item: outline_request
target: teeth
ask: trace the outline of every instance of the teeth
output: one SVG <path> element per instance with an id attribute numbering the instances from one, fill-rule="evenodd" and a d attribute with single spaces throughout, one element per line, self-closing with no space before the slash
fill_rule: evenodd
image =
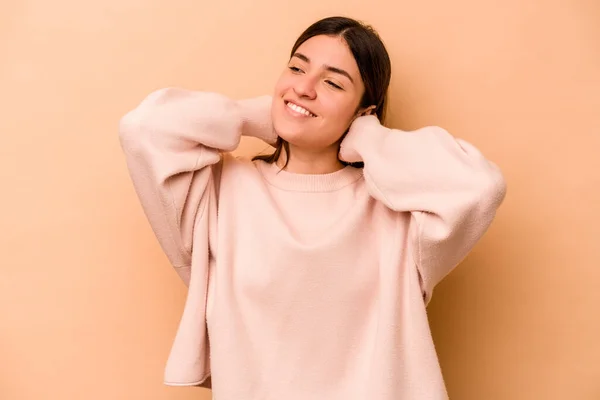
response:
<path id="1" fill-rule="evenodd" d="M 303 114 L 307 116 L 314 117 L 315 115 L 310 112 L 302 107 L 299 106 L 290 102 L 288 102 L 287 105 L 288 107 L 297 112 Z"/>

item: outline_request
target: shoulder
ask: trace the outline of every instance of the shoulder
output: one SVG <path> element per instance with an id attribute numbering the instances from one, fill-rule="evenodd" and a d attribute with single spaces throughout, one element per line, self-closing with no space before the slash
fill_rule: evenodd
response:
<path id="1" fill-rule="evenodd" d="M 259 160 L 255 161 L 246 156 L 237 156 L 231 153 L 224 153 L 222 159 L 222 179 L 235 179 L 241 177 L 249 178 L 249 177 L 253 176 L 260 177 L 260 164 L 264 164 L 264 162 Z"/>

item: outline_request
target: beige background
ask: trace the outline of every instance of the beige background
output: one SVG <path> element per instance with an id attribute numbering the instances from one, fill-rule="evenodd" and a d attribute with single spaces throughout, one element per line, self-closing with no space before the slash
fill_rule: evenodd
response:
<path id="1" fill-rule="evenodd" d="M 156 87 L 175 86 L 218 91 L 238 98 L 270 92 L 296 36 L 316 19 L 333 14 L 347 15 L 373 22 L 387 43 L 393 62 L 391 125 L 405 130 L 435 123 L 474 143 L 502 167 L 508 181 L 509 193 L 494 225 L 467 261 L 438 287 L 429 310 L 432 327 L 451 398 L 461 400 L 600 399 L 600 126 L 600 4 L 596 0 L 410 1 L 280 1 L 106 0 L 102 2 L 23 0 L 3 1 L 0 6 L 0 224 L 0 400 L 209 399 L 209 392 L 199 388 L 169 388 L 162 385 L 163 368 L 184 302 L 185 290 L 157 246 L 132 189 L 118 143 L 116 130 L 118 118 Z M 264 147 L 258 142 L 245 141 L 239 152 L 250 155 Z"/>

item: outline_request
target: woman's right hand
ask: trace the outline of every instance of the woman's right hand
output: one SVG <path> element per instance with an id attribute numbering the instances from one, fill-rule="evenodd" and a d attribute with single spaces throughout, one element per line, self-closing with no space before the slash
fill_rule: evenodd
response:
<path id="1" fill-rule="evenodd" d="M 242 131 L 242 135 L 258 138 L 273 146 L 276 142 L 278 137 L 274 129 L 271 114 L 272 96 L 267 95 L 248 99 L 243 99 L 237 101 L 243 122 Z"/>

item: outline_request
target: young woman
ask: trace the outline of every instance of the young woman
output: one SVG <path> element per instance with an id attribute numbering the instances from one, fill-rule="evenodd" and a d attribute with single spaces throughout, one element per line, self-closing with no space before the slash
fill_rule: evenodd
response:
<path id="1" fill-rule="evenodd" d="M 134 185 L 156 237 L 176 270 L 189 287 L 186 305 L 165 372 L 167 385 L 212 385 L 215 400 L 404 400 L 443 399 L 448 398 L 427 320 L 426 307 L 435 285 L 467 255 L 489 226 L 506 193 L 502 173 L 475 148 L 436 126 L 403 132 L 382 126 L 392 66 L 382 41 L 371 28 L 351 19 L 336 17 L 314 23 L 299 37 L 272 95 L 236 101 L 219 94 L 168 88 L 151 94 L 121 120 L 120 137 Z M 226 153 L 235 149 L 243 135 L 257 137 L 276 147 L 274 154 L 249 160 L 237 159 Z"/>

